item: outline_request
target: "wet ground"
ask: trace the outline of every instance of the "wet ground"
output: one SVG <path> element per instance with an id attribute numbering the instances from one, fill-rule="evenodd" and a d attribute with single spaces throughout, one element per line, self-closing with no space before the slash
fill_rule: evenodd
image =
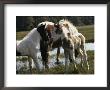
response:
<path id="1" fill-rule="evenodd" d="M 23 67 L 26 67 L 24 68 L 29 69 L 29 64 L 27 60 L 27 58 L 25 55 L 24 57 L 20 56 L 21 57 L 17 57 L 16 68 L 17 72 L 18 71 Z M 57 49 L 53 49 L 55 50 L 50 51 L 49 65 L 50 69 L 52 67 L 54 67 L 58 64 L 55 64 L 56 60 L 56 57 Z M 94 43 L 86 43 L 86 50 L 89 51 L 90 50 L 91 51 L 92 50 L 93 52 L 94 48 Z M 62 57 L 60 59 L 60 63 L 63 64 L 64 64 L 65 59 L 64 58 L 63 52 L 64 52 L 62 48 L 61 47 L 61 51 Z M 42 62 L 41 59 L 42 61 L 41 56 L 39 52 L 38 57 L 38 58 L 40 65 L 40 67 L 43 68 Z M 77 61 L 75 62 L 79 64 L 80 63 L 80 59 L 78 57 L 75 61 Z M 32 68 L 35 68 L 35 66 L 32 60 Z"/>

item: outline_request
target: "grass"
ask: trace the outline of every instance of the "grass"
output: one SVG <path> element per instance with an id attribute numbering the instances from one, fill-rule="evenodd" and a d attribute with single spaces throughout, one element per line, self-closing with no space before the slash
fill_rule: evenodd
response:
<path id="1" fill-rule="evenodd" d="M 77 27 L 78 31 L 84 35 L 86 39 L 86 42 L 94 42 L 94 26 L 92 25 L 87 25 L 89 26 L 85 26 Z"/>
<path id="2" fill-rule="evenodd" d="M 74 65 L 72 64 L 70 64 L 69 70 L 67 74 L 84 74 L 82 75 L 89 74 L 94 74 L 94 51 L 87 51 L 88 56 L 88 60 L 90 67 L 89 71 L 88 72 L 86 64 L 84 64 L 84 68 L 83 66 L 82 68 L 80 64 L 77 64 L 78 69 L 77 70 L 75 69 L 74 71 Z M 50 68 L 51 69 L 47 69 L 45 70 L 40 72 L 40 74 L 64 74 L 64 65 L 58 65 L 58 66 Z M 29 70 L 26 69 L 26 67 L 22 67 L 18 72 L 17 70 L 17 74 L 31 74 L 29 71 Z M 32 69 L 32 74 L 37 74 L 39 73 L 37 73 L 35 68 Z M 64 57 L 62 54 L 60 58 Z M 22 60 L 28 60 L 26 58 Z"/>
<path id="3" fill-rule="evenodd" d="M 89 25 L 87 26 L 83 26 L 77 27 L 78 31 L 83 34 L 86 38 L 86 42 L 94 42 L 94 25 Z M 29 31 L 19 31 L 21 32 L 16 32 L 16 39 L 19 40 L 21 39 L 28 34 Z"/>
<path id="4" fill-rule="evenodd" d="M 16 32 L 16 39 L 19 40 L 20 40 L 24 37 L 30 32 L 28 31 L 19 31 L 21 32 Z"/>

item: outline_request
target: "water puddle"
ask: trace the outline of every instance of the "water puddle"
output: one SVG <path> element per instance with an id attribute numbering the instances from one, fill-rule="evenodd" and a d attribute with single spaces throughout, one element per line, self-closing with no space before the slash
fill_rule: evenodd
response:
<path id="1" fill-rule="evenodd" d="M 16 57 L 17 59 L 16 66 L 16 70 L 18 71 L 23 67 L 27 67 L 25 68 L 29 69 L 29 63 L 26 56 L 24 58 L 27 60 L 22 61 L 22 56 L 18 57 Z M 56 60 L 56 57 L 57 49 L 53 49 L 55 50 L 50 51 L 49 65 L 50 68 L 53 67 L 57 66 L 57 64 L 55 64 Z M 86 47 L 87 52 L 89 50 L 94 50 L 94 43 L 86 43 L 85 47 L 86 45 L 85 49 Z M 61 47 L 61 51 L 60 51 L 62 55 L 62 57 L 60 59 L 61 64 L 64 64 L 65 59 L 64 58 L 63 51 L 64 53 L 64 51 Z M 42 61 L 42 59 L 40 53 L 38 53 L 38 58 L 40 66 L 40 68 L 43 68 Z M 81 60 L 78 58 L 76 58 L 75 62 L 79 64 Z M 32 68 L 36 68 L 35 67 L 33 60 L 32 61 Z M 19 59 L 19 60 L 18 61 L 18 59 Z"/>

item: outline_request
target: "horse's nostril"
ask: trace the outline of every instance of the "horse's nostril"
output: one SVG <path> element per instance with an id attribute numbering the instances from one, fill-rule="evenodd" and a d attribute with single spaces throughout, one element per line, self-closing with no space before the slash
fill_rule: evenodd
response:
<path id="1" fill-rule="evenodd" d="M 70 33 L 67 33 L 68 36 L 70 36 Z"/>

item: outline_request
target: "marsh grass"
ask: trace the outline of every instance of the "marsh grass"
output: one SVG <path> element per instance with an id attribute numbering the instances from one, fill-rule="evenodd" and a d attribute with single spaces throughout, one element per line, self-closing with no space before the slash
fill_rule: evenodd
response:
<path id="1" fill-rule="evenodd" d="M 77 69 L 74 69 L 74 65 L 72 64 L 70 64 L 69 69 L 67 74 L 84 74 L 82 75 L 87 74 L 94 74 L 94 51 L 87 51 L 88 56 L 88 60 L 90 67 L 89 71 L 88 69 L 87 71 L 87 67 L 85 63 L 83 67 L 81 67 L 81 64 L 77 64 Z M 49 69 L 44 70 L 39 73 L 41 74 L 64 74 L 65 73 L 64 70 L 64 65 L 60 64 L 62 65 L 58 65 Z M 18 71 L 15 73 L 20 74 L 25 74 L 23 75 L 27 74 L 31 74 L 29 70 L 25 67 L 23 67 Z M 38 73 L 37 73 L 35 68 L 32 69 L 32 74 L 40 74 Z M 64 57 L 59 57 L 62 58 Z M 63 56 L 62 54 L 61 56 Z M 26 61 L 26 58 L 25 59 Z"/>
<path id="2" fill-rule="evenodd" d="M 89 42 L 94 42 L 94 25 L 90 25 L 86 26 L 83 26 L 77 27 L 78 31 L 84 35 L 86 39 L 86 43 Z"/>

